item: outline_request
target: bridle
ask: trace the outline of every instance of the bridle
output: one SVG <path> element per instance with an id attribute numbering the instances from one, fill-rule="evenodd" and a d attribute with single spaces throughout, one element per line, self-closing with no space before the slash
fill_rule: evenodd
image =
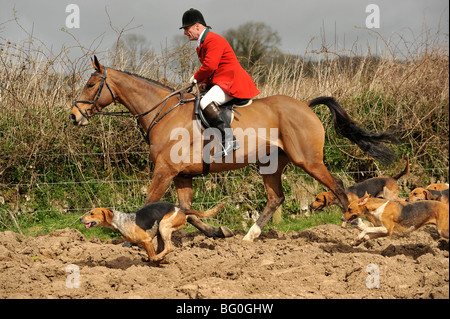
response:
<path id="1" fill-rule="evenodd" d="M 109 69 L 105 67 L 104 69 L 104 73 L 103 75 L 96 73 L 92 73 L 91 76 L 97 76 L 101 78 L 102 79 L 92 100 L 76 100 L 74 103 L 75 106 L 81 114 L 81 115 L 87 119 L 91 117 L 96 114 L 102 114 L 105 112 L 101 112 L 101 110 L 97 105 L 98 100 L 101 94 L 103 87 L 105 84 L 109 91 L 112 97 L 114 103 L 116 106 L 115 96 L 109 85 L 106 80 L 107 74 L 107 69 Z M 79 103 L 92 104 L 92 108 L 86 109 L 86 111 L 82 111 L 81 109 L 77 104 Z M 91 115 L 89 115 L 89 111 L 91 111 Z M 122 112 L 120 113 L 124 113 L 126 112 Z"/>
<path id="2" fill-rule="evenodd" d="M 187 85 L 188 86 L 172 92 L 147 111 L 134 115 L 130 115 L 131 112 L 127 111 L 121 112 L 104 112 L 97 106 L 97 102 L 101 94 L 102 89 L 105 84 L 109 91 L 115 105 L 117 105 L 114 94 L 106 80 L 108 68 L 105 67 L 103 75 L 96 73 L 92 73 L 91 76 L 97 76 L 102 79 L 92 100 L 77 100 L 73 103 L 82 116 L 88 119 L 97 114 L 111 116 L 121 116 L 132 117 L 137 120 L 153 111 L 162 104 L 162 106 L 152 120 L 147 130 L 145 138 L 148 142 L 148 137 L 152 128 L 164 117 L 173 110 L 179 106 L 188 102 L 192 102 L 196 100 L 196 98 L 188 99 L 183 99 L 183 92 L 191 90 L 194 84 Z M 176 105 L 172 106 L 169 110 L 162 114 L 161 113 L 170 98 L 179 94 L 180 96 L 179 101 Z M 93 104 L 90 108 L 83 112 L 77 104 L 79 103 Z M 199 92 L 198 87 L 197 88 L 197 92 Z M 91 110 L 91 116 L 89 113 Z"/>

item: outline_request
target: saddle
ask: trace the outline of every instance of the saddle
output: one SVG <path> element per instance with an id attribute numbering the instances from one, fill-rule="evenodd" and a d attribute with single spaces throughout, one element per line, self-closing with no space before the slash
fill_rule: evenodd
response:
<path id="1" fill-rule="evenodd" d="M 235 108 L 240 108 L 248 106 L 252 104 L 252 99 L 243 99 L 235 98 L 224 104 L 219 106 L 219 107 L 226 116 L 230 124 L 231 124 L 234 118 L 234 113 L 241 115 Z M 195 100 L 194 115 L 200 119 L 201 123 L 204 128 L 210 128 L 211 126 L 203 112 L 200 106 L 200 101 L 204 94 L 199 94 L 195 96 Z"/>
<path id="2" fill-rule="evenodd" d="M 248 106 L 252 104 L 252 99 L 241 99 L 235 98 L 224 104 L 219 106 L 226 116 L 230 123 L 230 125 L 234 118 L 234 113 L 241 115 L 235 108 L 240 108 Z M 200 106 L 200 101 L 204 94 L 200 93 L 200 94 L 195 95 L 194 106 L 194 116 L 200 119 L 202 125 L 204 129 L 210 128 L 211 126 L 203 112 Z M 210 168 L 210 162 L 208 161 L 205 162 L 202 158 L 203 165 L 202 174 L 200 175 L 205 175 L 209 174 Z M 184 176 L 193 177 L 190 175 L 185 175 L 180 173 L 179 176 Z M 210 141 L 205 142 L 209 143 Z"/>

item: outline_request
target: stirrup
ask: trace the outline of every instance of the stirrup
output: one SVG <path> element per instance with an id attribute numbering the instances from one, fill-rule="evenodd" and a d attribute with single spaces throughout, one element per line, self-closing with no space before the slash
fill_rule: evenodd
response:
<path id="1" fill-rule="evenodd" d="M 230 143 L 229 143 L 227 148 L 226 148 L 222 145 L 221 144 L 222 150 L 217 152 L 213 155 L 212 154 L 212 158 L 216 158 L 225 157 L 227 156 L 234 151 L 235 151 L 241 148 L 240 147 L 239 143 L 235 140 L 234 140 Z"/>

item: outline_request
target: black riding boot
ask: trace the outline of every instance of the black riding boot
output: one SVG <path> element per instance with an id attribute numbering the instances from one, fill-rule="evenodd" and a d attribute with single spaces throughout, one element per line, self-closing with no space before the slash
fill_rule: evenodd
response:
<path id="1" fill-rule="evenodd" d="M 222 138 L 222 150 L 216 153 L 212 156 L 213 158 L 224 157 L 230 153 L 240 148 L 239 144 L 234 137 L 228 120 L 225 115 L 217 105 L 212 101 L 203 111 L 207 117 L 211 125 L 219 130 L 221 134 Z"/>

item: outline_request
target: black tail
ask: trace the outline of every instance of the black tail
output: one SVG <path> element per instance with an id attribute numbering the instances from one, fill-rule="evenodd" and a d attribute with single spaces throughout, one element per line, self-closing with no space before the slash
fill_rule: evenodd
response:
<path id="1" fill-rule="evenodd" d="M 392 163 L 396 157 L 395 153 L 384 145 L 383 143 L 398 143 L 395 133 L 386 131 L 381 133 L 376 133 L 364 130 L 355 123 L 333 97 L 319 97 L 309 101 L 309 106 L 312 107 L 321 104 L 328 106 L 332 115 L 335 128 L 338 133 L 356 144 L 367 154 L 386 165 Z"/>

